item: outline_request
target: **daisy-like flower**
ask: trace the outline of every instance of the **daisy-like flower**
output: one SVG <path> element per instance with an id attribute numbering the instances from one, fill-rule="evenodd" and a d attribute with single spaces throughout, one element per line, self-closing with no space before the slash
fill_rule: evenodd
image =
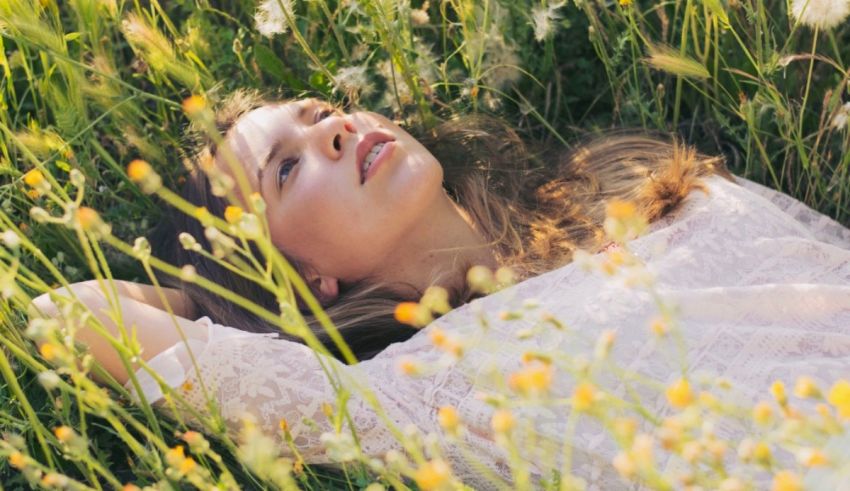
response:
<path id="1" fill-rule="evenodd" d="M 791 11 L 793 15 L 799 22 L 812 28 L 829 29 L 833 28 L 842 23 L 850 14 L 850 0 L 792 0 L 792 4 Z"/>
<path id="2" fill-rule="evenodd" d="M 259 4 L 255 13 L 254 18 L 257 30 L 263 35 L 270 38 L 277 34 L 285 33 L 287 29 L 286 14 L 292 15 L 293 11 L 292 0 L 265 0 Z"/>
<path id="3" fill-rule="evenodd" d="M 535 38 L 538 42 L 542 42 L 554 33 L 553 26 L 553 22 L 561 18 L 560 13 L 556 11 L 565 5 L 567 1 L 563 0 L 551 4 L 547 6 L 537 6 L 532 9 L 532 25 L 534 26 Z"/>

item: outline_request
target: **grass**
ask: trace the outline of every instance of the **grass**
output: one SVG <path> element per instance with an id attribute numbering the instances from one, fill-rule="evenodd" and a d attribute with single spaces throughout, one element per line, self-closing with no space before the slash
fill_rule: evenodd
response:
<path id="1" fill-rule="evenodd" d="M 127 406 L 119 393 L 103 391 L 69 367 L 57 388 L 48 389 L 36 377 L 47 365 L 22 333 L 28 299 L 53 287 L 96 276 L 146 281 L 151 266 L 129 245 L 156 223 L 161 194 L 146 194 L 126 175 L 126 165 L 133 159 L 147 160 L 167 188 L 176 189 L 186 170 L 178 158 L 189 119 L 180 102 L 196 93 L 213 100 L 239 87 L 273 89 L 288 97 L 320 96 L 346 105 L 380 111 L 416 126 L 427 127 L 458 113 L 487 112 L 507 118 L 527 137 L 562 146 L 587 133 L 632 126 L 674 133 L 706 152 L 726 154 L 732 171 L 782 191 L 845 224 L 850 224 L 850 133 L 846 121 L 850 108 L 850 21 L 831 28 L 811 28 L 790 15 L 787 2 L 771 0 L 674 0 L 657 3 L 641 2 L 454 0 L 435 2 L 371 0 L 356 2 L 282 0 L 264 4 L 285 14 L 278 22 L 256 23 L 257 5 L 239 1 L 7 0 L 0 3 L 0 62 L 4 75 L 0 87 L 0 222 L 24 244 L 0 251 L 0 288 L 3 292 L 0 429 L 8 435 L 0 449 L 6 457 L 19 450 L 35 459 L 15 470 L 6 459 L 0 466 L 0 481 L 11 490 L 44 479 L 44 471 L 67 475 L 94 488 L 177 480 L 167 459 L 180 427 L 144 409 Z M 268 469 L 244 464 L 234 442 L 223 441 L 196 457 L 222 483 L 230 477 L 245 487 L 276 487 Z M 354 467 L 340 473 L 301 474 L 300 486 L 362 488 L 372 481 Z M 111 226 L 110 236 L 79 224 L 79 206 L 92 208 Z M 26 185 L 24 175 L 37 168 L 51 187 Z M 75 428 L 75 436 L 63 441 L 51 429 L 66 426 Z M 30 213 L 35 206 L 55 218 L 45 221 Z M 89 400 L 100 396 L 113 402 L 103 406 Z M 76 436 L 86 443 L 75 450 Z"/>

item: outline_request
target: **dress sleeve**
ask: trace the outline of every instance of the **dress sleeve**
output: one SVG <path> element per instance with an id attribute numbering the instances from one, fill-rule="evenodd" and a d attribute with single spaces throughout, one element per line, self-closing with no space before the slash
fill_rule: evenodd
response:
<path id="1" fill-rule="evenodd" d="M 165 383 L 181 393 L 190 406 L 200 412 L 208 411 L 208 399 L 217 406 L 230 434 L 235 437 L 246 419 L 252 419 L 267 436 L 282 436 L 281 421 L 285 421 L 297 447 L 307 462 L 322 463 L 329 461 L 321 441 L 323 433 L 332 432 L 333 427 L 323 409 L 326 403 L 336 412 L 338 399 L 334 385 L 364 382 L 357 367 L 345 365 L 334 359 L 317 353 L 307 346 L 279 338 L 274 334 L 251 333 L 213 323 L 208 317 L 196 321 L 207 326 L 206 339 L 195 339 L 174 346 L 151 359 L 147 365 L 163 378 Z M 377 453 L 385 452 L 388 441 L 386 431 L 371 407 L 358 396 L 347 399 L 346 408 L 363 447 Z M 149 403 L 162 403 L 163 395 L 158 383 L 143 369 L 135 373 Z M 181 414 L 191 422 L 189 414 Z"/>

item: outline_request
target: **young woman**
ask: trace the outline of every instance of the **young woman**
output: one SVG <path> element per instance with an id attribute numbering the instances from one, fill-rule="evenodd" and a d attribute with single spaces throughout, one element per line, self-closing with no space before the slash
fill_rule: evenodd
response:
<path id="1" fill-rule="evenodd" d="M 629 245 L 646 266 L 639 282 L 652 281 L 654 290 L 674 306 L 692 369 L 730 378 L 741 390 L 741 401 L 756 401 L 775 378 L 791 383 L 803 373 L 834 381 L 850 366 L 850 231 L 787 197 L 727 174 L 720 158 L 704 156 L 678 144 L 639 135 L 614 135 L 583 145 L 566 154 L 532 151 L 501 122 L 484 118 L 458 119 L 416 138 L 379 114 L 360 112 L 346 114 L 316 99 L 276 102 L 241 93 L 217 114 L 225 144 L 246 173 L 252 191 L 263 195 L 273 243 L 295 265 L 362 362 L 350 366 L 322 356 L 239 307 L 194 285 L 172 281 L 166 298 L 189 341 L 184 343 L 158 296 L 147 286 L 121 283 L 123 322 L 138 325 L 143 358 L 173 387 L 183 387 L 189 403 L 205 409 L 204 390 L 211 391 L 226 420 L 237 429 L 247 412 L 273 435 L 284 418 L 303 456 L 312 464 L 330 461 L 319 438 L 332 428 L 321 408 L 337 399 L 328 375 L 337 382 L 370 389 L 386 412 L 381 416 L 355 392 L 346 405 L 363 451 L 381 457 L 397 445 L 387 424 L 412 424 L 424 432 L 436 431 L 438 407 L 456 407 L 466 428 L 460 441 L 441 441 L 454 473 L 485 489 L 511 477 L 508 453 L 496 443 L 490 424 L 495 407 L 476 395 L 503 385 L 528 353 L 559 359 L 592 351 L 595 337 L 606 328 L 617 334 L 611 356 L 630 369 L 668 384 L 683 375 L 679 357 L 666 357 L 647 327 L 658 311 L 651 294 L 584 270 L 570 261 L 576 249 L 608 255 L 616 247 L 604 238 L 605 205 L 615 199 L 631 202 L 652 222 L 649 233 Z M 176 212 L 158 229 L 155 252 L 179 266 L 191 263 L 198 273 L 273 311 L 279 307 L 269 293 L 179 244 L 176 234 L 187 231 L 208 249 L 201 224 Z M 553 409 L 502 402 L 534 424 L 515 438 L 535 442 L 541 454 L 528 456 L 528 474 L 538 480 L 563 448 L 569 409 Z M 609 464 L 617 449 L 592 422 L 583 420 L 569 441 L 574 450 L 573 470 L 591 485 L 607 489 L 621 484 Z M 418 332 L 398 324 L 391 314 L 400 300 L 416 300 L 429 285 L 445 286 L 456 309 Z M 464 278 L 471 265 L 511 266 L 522 283 L 476 301 Z M 185 197 L 221 216 L 228 202 L 213 195 L 207 174 L 196 170 L 188 181 Z M 129 377 L 109 345 L 84 329 L 78 336 L 111 374 L 123 383 Z M 116 329 L 100 292 L 89 282 L 72 287 L 103 323 Z M 200 168 L 235 177 L 216 146 L 206 141 L 196 159 Z M 560 368 L 553 373 L 551 393 L 568 399 L 578 380 Z M 538 304 L 517 320 L 499 320 L 495 313 L 521 307 L 527 297 Z M 138 372 L 147 400 L 160 400 L 161 389 L 146 372 Z M 46 294 L 33 302 L 42 315 L 60 315 Z M 469 347 L 459 359 L 447 364 L 447 346 Z M 625 395 L 624 384 L 597 374 L 613 393 Z M 571 329 L 560 331 L 540 320 L 552 314 Z M 321 326 L 305 311 L 313 331 L 333 350 Z M 657 394 L 636 389 L 654 408 Z M 488 327 L 483 329 L 479 318 L 489 312 Z"/>

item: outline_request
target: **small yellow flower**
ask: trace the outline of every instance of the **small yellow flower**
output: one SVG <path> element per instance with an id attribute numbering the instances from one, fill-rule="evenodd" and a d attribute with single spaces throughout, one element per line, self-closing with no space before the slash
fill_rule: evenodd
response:
<path id="1" fill-rule="evenodd" d="M 194 212 L 195 217 L 201 224 L 205 226 L 212 222 L 212 215 L 206 207 L 197 207 Z"/>
<path id="2" fill-rule="evenodd" d="M 23 469 L 26 464 L 25 456 L 19 451 L 15 451 L 9 455 L 8 459 L 11 466 L 18 469 Z"/>
<path id="3" fill-rule="evenodd" d="M 785 406 L 787 403 L 787 396 L 784 383 L 778 380 L 771 385 L 770 391 L 776 400 L 781 406 Z"/>
<path id="4" fill-rule="evenodd" d="M 140 488 L 134 484 L 130 483 L 127 483 L 129 484 L 125 484 L 122 488 L 122 491 L 141 491 L 141 488 Z"/>
<path id="5" fill-rule="evenodd" d="M 77 219 L 83 231 L 89 231 L 94 230 L 96 226 L 102 223 L 99 214 L 92 208 L 83 206 L 77 212 Z"/>
<path id="6" fill-rule="evenodd" d="M 820 390 L 812 378 L 803 376 L 805 377 L 799 377 L 796 382 L 794 392 L 797 397 L 804 398 L 817 398 L 821 396 Z"/>
<path id="7" fill-rule="evenodd" d="M 551 387 L 553 376 L 553 370 L 550 364 L 536 363 L 535 364 L 527 366 L 509 376 L 508 383 L 512 389 L 523 394 L 538 394 L 546 392 Z"/>
<path id="8" fill-rule="evenodd" d="M 650 323 L 650 329 L 655 335 L 660 337 L 666 335 L 669 331 L 669 325 L 664 317 L 659 316 L 653 319 Z"/>
<path id="9" fill-rule="evenodd" d="M 166 451 L 165 458 L 166 462 L 171 466 L 176 468 L 180 465 L 185 458 L 184 448 L 182 445 L 178 445 Z"/>
<path id="10" fill-rule="evenodd" d="M 681 409 L 686 407 L 692 403 L 694 399 L 694 396 L 689 383 L 686 379 L 682 378 L 675 382 L 667 388 L 666 393 L 667 400 L 673 407 Z"/>
<path id="11" fill-rule="evenodd" d="M 606 207 L 606 215 L 617 220 L 625 221 L 630 220 L 635 218 L 637 214 L 637 210 L 636 206 L 633 202 L 620 200 L 611 200 Z"/>
<path id="12" fill-rule="evenodd" d="M 455 408 L 451 406 L 444 406 L 439 409 L 438 415 L 439 425 L 451 434 L 455 434 L 459 428 L 461 423 L 459 414 Z"/>
<path id="13" fill-rule="evenodd" d="M 823 466 L 829 464 L 829 459 L 821 450 L 812 448 L 804 448 L 797 453 L 797 458 L 800 463 L 805 466 L 810 467 Z"/>
<path id="14" fill-rule="evenodd" d="M 183 474 L 187 474 L 193 470 L 196 466 L 195 461 L 191 457 L 187 457 L 181 462 L 178 469 Z"/>
<path id="15" fill-rule="evenodd" d="M 575 389 L 572 396 L 572 403 L 574 408 L 579 411 L 587 411 L 591 409 L 597 394 L 596 388 L 591 382 L 581 382 Z"/>
<path id="16" fill-rule="evenodd" d="M 628 7 L 631 5 L 633 0 L 618 0 L 619 4 L 623 7 Z"/>
<path id="17" fill-rule="evenodd" d="M 140 159 L 135 159 L 130 162 L 127 167 L 127 173 L 129 178 L 133 181 L 138 183 L 149 177 L 153 171 L 149 163 Z"/>
<path id="18" fill-rule="evenodd" d="M 769 446 L 763 442 L 758 442 L 753 449 L 752 455 L 755 460 L 760 463 L 766 465 L 770 463 L 772 457 L 772 453 Z"/>
<path id="19" fill-rule="evenodd" d="M 400 360 L 398 367 L 402 374 L 410 376 L 417 375 L 419 372 L 419 365 L 412 359 L 407 358 Z"/>
<path id="20" fill-rule="evenodd" d="M 279 421 L 279 427 L 282 432 L 287 433 L 289 432 L 289 426 L 288 422 L 285 418 L 281 418 Z"/>
<path id="21" fill-rule="evenodd" d="M 771 420 L 773 416 L 773 410 L 770 404 L 763 401 L 756 404 L 753 409 L 752 415 L 757 424 L 764 425 L 768 424 Z"/>
<path id="22" fill-rule="evenodd" d="M 224 218 L 228 223 L 233 224 L 237 223 L 243 215 L 243 211 L 241 207 L 231 205 L 226 207 L 224 214 Z"/>
<path id="23" fill-rule="evenodd" d="M 74 430 L 67 426 L 59 426 L 54 429 L 54 434 L 58 440 L 64 443 L 68 443 L 74 438 L 75 434 Z"/>
<path id="24" fill-rule="evenodd" d="M 615 436 L 626 444 L 631 444 L 638 428 L 638 421 L 634 418 L 617 418 L 613 423 L 613 432 Z"/>
<path id="25" fill-rule="evenodd" d="M 192 390 L 193 389 L 193 385 L 192 382 L 188 381 L 185 381 L 181 386 L 181 388 L 184 392 L 188 392 Z"/>
<path id="26" fill-rule="evenodd" d="M 612 460 L 612 465 L 623 478 L 630 479 L 636 475 L 637 471 L 637 465 L 632 457 L 626 452 L 621 452 Z"/>
<path id="27" fill-rule="evenodd" d="M 835 383 L 830 390 L 827 398 L 828 402 L 835 407 L 842 418 L 850 419 L 850 382 L 842 379 Z"/>
<path id="28" fill-rule="evenodd" d="M 774 491 L 801 491 L 804 489 L 800 477 L 792 471 L 784 470 L 775 474 L 774 477 L 771 490 Z"/>
<path id="29" fill-rule="evenodd" d="M 37 169 L 32 169 L 26 173 L 23 177 L 24 182 L 30 187 L 35 188 L 41 185 L 45 181 L 45 177 L 41 171 Z"/>
<path id="30" fill-rule="evenodd" d="M 28 189 L 26 193 L 29 198 L 33 200 L 37 199 L 41 196 L 41 192 L 39 190 L 35 189 Z"/>
<path id="31" fill-rule="evenodd" d="M 45 360 L 50 361 L 56 358 L 58 349 L 54 344 L 50 343 L 44 343 L 39 347 L 39 351 L 41 355 Z"/>
<path id="32" fill-rule="evenodd" d="M 509 410 L 502 409 L 494 412 L 491 421 L 491 427 L 495 433 L 502 434 L 509 432 L 515 426 L 515 418 Z"/>
<path id="33" fill-rule="evenodd" d="M 425 463 L 417 469 L 414 475 L 414 479 L 419 487 L 424 491 L 439 489 L 448 483 L 451 471 L 446 463 L 441 460 L 434 460 Z"/>
<path id="34" fill-rule="evenodd" d="M 207 107 L 206 101 L 204 97 L 199 95 L 193 95 L 183 100 L 182 105 L 184 112 L 191 117 L 196 115 L 203 111 Z"/>
<path id="35" fill-rule="evenodd" d="M 396 307 L 394 314 L 396 320 L 400 323 L 417 327 L 423 327 L 432 321 L 433 319 L 429 309 L 416 302 L 401 302 Z"/>

